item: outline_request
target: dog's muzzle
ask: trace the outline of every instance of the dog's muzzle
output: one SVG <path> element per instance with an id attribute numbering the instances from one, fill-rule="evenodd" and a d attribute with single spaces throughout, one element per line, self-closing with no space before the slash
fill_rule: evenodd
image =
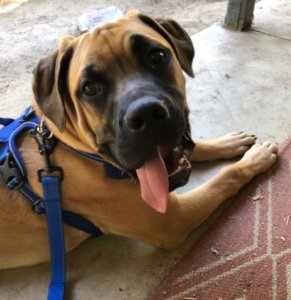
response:
<path id="1" fill-rule="evenodd" d="M 165 97 L 144 96 L 130 102 L 124 107 L 119 110 L 118 117 L 119 117 L 117 130 L 117 141 L 113 150 L 115 156 L 119 162 L 125 169 L 134 171 L 139 168 L 154 155 L 157 147 L 167 148 L 171 149 L 179 145 L 185 128 L 185 122 L 182 109 L 176 107 L 171 100 Z"/>
<path id="2" fill-rule="evenodd" d="M 175 101 L 167 96 L 143 95 L 142 97 L 132 100 L 118 110 L 118 116 L 116 142 L 110 148 L 112 154 L 122 167 L 128 172 L 137 176 L 140 183 L 142 197 L 151 207 L 160 212 L 166 212 L 168 193 L 175 188 L 184 184 L 188 181 L 191 169 L 191 165 L 188 158 L 193 148 L 193 143 L 189 138 L 189 129 L 187 115 L 182 105 L 176 104 L 183 102 Z"/>

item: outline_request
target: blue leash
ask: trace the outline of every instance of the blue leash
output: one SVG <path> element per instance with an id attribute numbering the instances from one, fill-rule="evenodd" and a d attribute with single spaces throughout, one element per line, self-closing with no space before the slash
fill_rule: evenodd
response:
<path id="1" fill-rule="evenodd" d="M 59 300 L 64 298 L 65 287 L 66 281 L 66 272 L 65 249 L 62 214 L 61 211 L 60 177 L 49 176 L 41 178 L 41 180 L 43 187 L 44 195 L 44 199 L 48 228 L 49 240 L 50 244 L 51 266 L 51 276 L 49 288 L 48 293 L 48 300 Z"/>
<path id="2" fill-rule="evenodd" d="M 45 163 L 45 167 L 38 170 L 39 181 L 42 183 L 44 198 L 44 204 L 46 215 L 50 248 L 51 264 L 51 280 L 48 291 L 48 300 L 62 300 L 64 297 L 66 278 L 65 244 L 64 238 L 63 221 L 61 203 L 61 194 L 60 183 L 63 179 L 63 171 L 60 167 L 52 166 L 50 159 L 50 155 L 54 149 L 55 141 L 51 136 L 50 132 L 41 124 L 30 131 L 30 135 L 35 138 L 38 144 L 40 154 L 43 155 Z"/>

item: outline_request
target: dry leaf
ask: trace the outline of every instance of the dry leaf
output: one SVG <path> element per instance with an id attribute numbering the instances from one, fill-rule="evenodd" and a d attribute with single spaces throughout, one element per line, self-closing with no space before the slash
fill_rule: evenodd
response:
<path id="1" fill-rule="evenodd" d="M 221 255 L 220 254 L 215 248 L 211 247 L 210 249 L 212 253 L 216 255 L 217 256 Z"/>
<path id="2" fill-rule="evenodd" d="M 252 200 L 255 201 L 261 200 L 265 198 L 261 195 L 256 195 L 252 197 Z"/>

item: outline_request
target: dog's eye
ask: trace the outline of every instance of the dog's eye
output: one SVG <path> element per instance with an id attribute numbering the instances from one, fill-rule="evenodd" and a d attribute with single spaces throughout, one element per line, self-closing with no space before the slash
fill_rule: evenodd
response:
<path id="1" fill-rule="evenodd" d="M 160 48 L 154 48 L 150 50 L 148 58 L 149 60 L 150 65 L 154 68 L 157 66 L 161 65 L 166 59 L 166 54 L 165 50 L 164 50 Z"/>
<path id="2" fill-rule="evenodd" d="M 96 95 L 100 93 L 102 89 L 100 85 L 98 85 L 95 83 L 91 81 L 87 81 L 83 83 L 81 87 L 82 92 L 84 95 L 89 96 L 91 97 Z"/>

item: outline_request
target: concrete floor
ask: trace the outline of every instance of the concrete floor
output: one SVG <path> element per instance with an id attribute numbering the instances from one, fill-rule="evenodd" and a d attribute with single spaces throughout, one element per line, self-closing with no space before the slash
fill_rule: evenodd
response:
<path id="1" fill-rule="evenodd" d="M 256 31 L 241 33 L 228 31 L 218 23 L 192 37 L 196 51 L 194 66 L 196 78 L 188 81 L 188 96 L 191 109 L 191 121 L 193 138 L 201 139 L 213 138 L 231 131 L 242 130 L 255 133 L 258 137 L 258 142 L 268 139 L 277 141 L 280 145 L 291 133 L 291 56 L 291 32 L 286 29 L 290 21 L 291 7 L 288 0 L 272 1 L 266 0 L 257 4 L 254 27 Z M 202 232 L 219 216 L 219 211 L 192 235 L 183 247 L 174 251 L 157 250 L 142 243 L 120 237 L 106 236 L 89 240 L 68 255 L 68 278 L 69 282 L 67 299 L 104 299 L 147 300 L 152 291 L 194 243 Z M 44 299 L 49 278 L 49 264 L 44 264 L 34 267 L 0 271 L 0 299 Z M 179 191 L 190 189 L 213 175 L 224 163 L 196 164 L 189 184 Z"/>

